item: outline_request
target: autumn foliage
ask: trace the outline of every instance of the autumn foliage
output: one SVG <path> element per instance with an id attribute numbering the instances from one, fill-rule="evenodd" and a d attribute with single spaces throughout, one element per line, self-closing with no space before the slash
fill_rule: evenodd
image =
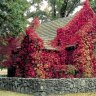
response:
<path id="1" fill-rule="evenodd" d="M 91 77 L 95 77 L 96 75 L 96 56 L 94 51 L 95 46 L 94 45 L 96 41 L 96 15 L 91 8 L 89 4 L 88 0 L 84 3 L 84 4 L 83 8 L 79 11 L 67 25 L 62 28 L 58 28 L 57 31 L 57 35 L 51 43 L 53 47 L 57 49 L 58 50 L 51 50 L 45 49 L 43 42 L 43 41 L 38 35 L 35 30 L 39 25 L 39 21 L 38 18 L 35 18 L 28 28 L 26 30 L 26 37 L 25 35 L 22 41 L 21 46 L 22 47 L 14 49 L 13 52 L 11 49 L 11 60 L 10 64 L 11 68 L 13 65 L 16 69 L 15 77 L 23 77 L 30 78 L 28 77 L 37 78 L 78 78 Z"/>
<path id="2" fill-rule="evenodd" d="M 16 48 L 19 48 L 21 44 L 21 40 L 23 39 L 23 35 L 19 36 L 21 37 L 15 37 L 17 38 L 9 36 L 7 37 L 1 37 L 0 40 L 0 66 L 6 67 L 10 67 L 10 65 L 12 61 L 11 54 L 12 54 L 12 50 L 16 50 Z"/>

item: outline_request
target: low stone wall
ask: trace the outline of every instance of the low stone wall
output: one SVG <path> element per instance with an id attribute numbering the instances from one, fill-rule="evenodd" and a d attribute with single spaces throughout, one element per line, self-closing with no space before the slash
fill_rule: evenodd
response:
<path id="1" fill-rule="evenodd" d="M 48 80 L 44 79 L 40 79 L 28 78 L 12 78 L 2 77 L 4 78 L 0 78 L 0 89 L 8 90 L 24 93 L 33 94 L 35 96 L 47 96 L 51 94 L 61 94 L 72 93 L 87 92 L 96 92 L 96 78 L 86 78 L 78 79 L 80 78 L 68 79 L 46 79 Z"/>

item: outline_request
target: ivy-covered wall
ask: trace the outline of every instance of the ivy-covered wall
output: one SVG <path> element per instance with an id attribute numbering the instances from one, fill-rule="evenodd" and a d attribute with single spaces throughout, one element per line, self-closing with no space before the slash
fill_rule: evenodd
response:
<path id="1" fill-rule="evenodd" d="M 20 47 L 15 50 L 12 51 L 11 58 L 10 57 L 11 62 L 7 63 L 10 67 L 10 69 L 14 68 L 16 70 L 12 70 L 12 73 L 10 72 L 12 75 L 13 71 L 14 71 L 14 74 L 12 76 L 8 75 L 9 77 L 13 77 L 32 78 L 40 78 L 44 79 L 62 78 L 89 78 L 96 77 L 96 56 L 94 53 L 94 44 L 96 41 L 96 15 L 93 11 L 89 4 L 88 0 L 86 0 L 82 9 L 72 18 L 66 26 L 57 29 L 57 34 L 54 40 L 50 41 L 49 44 L 56 50 L 51 49 L 49 50 L 45 49 L 43 39 L 37 34 L 36 29 L 39 25 L 39 21 L 38 18 L 36 18 L 32 21 L 30 25 L 26 30 L 26 34 L 23 39 Z M 51 32 L 51 30 L 49 27 L 49 31 Z"/>

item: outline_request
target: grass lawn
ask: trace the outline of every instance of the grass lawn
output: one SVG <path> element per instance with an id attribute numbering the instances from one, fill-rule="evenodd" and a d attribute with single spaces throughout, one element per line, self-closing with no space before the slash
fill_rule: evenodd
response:
<path id="1" fill-rule="evenodd" d="M 0 96 L 32 96 L 34 95 L 23 94 L 9 91 L 1 90 L 0 91 Z M 60 95 L 48 95 L 51 96 L 96 96 L 96 93 L 76 93 L 74 94 L 68 94 L 62 95 L 64 94 Z"/>
<path id="2" fill-rule="evenodd" d="M 68 94 L 62 95 L 64 94 L 60 95 L 49 95 L 52 96 L 96 96 L 96 93 L 76 93 L 74 94 Z"/>
<path id="3" fill-rule="evenodd" d="M 31 95 L 25 94 L 13 92 L 10 91 L 0 90 L 0 96 L 33 96 Z"/>

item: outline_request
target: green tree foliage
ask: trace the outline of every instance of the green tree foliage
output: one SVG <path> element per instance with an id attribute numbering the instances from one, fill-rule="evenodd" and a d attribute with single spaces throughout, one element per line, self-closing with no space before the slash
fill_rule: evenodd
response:
<path id="1" fill-rule="evenodd" d="M 9 35 L 13 36 L 17 36 L 21 31 L 22 33 L 25 27 L 27 22 L 26 23 L 26 18 L 24 17 L 24 13 L 27 9 L 29 5 L 27 1 L 28 0 L 0 0 L 0 37 L 1 35 L 4 36 Z"/>
<path id="2" fill-rule="evenodd" d="M 31 5 L 35 7 L 37 9 L 35 11 L 31 12 L 29 10 L 28 14 L 28 18 L 38 16 L 40 20 L 45 22 L 46 21 L 56 19 L 62 17 L 66 17 L 70 15 L 74 10 L 74 9 L 80 5 L 83 6 L 82 4 L 84 3 L 79 2 L 82 0 L 45 0 L 48 4 L 48 5 L 45 10 L 42 11 L 40 8 L 42 3 L 44 0 L 29 0 L 31 1 Z M 91 5 L 94 11 L 96 12 L 96 0 L 90 0 Z"/>
<path id="3" fill-rule="evenodd" d="M 48 5 L 45 10 L 42 11 L 40 8 L 41 5 L 44 0 L 31 0 L 32 7 L 33 6 L 35 6 L 36 10 L 37 11 L 31 12 L 30 11 L 26 13 L 28 13 L 28 18 L 31 17 L 38 16 L 40 20 L 41 19 L 43 21 L 51 20 L 62 17 L 66 17 L 70 15 L 69 14 L 73 12 L 76 7 L 79 6 L 80 0 L 45 0 L 48 4 Z M 50 10 L 47 9 L 50 8 Z"/>
<path id="4" fill-rule="evenodd" d="M 65 17 L 69 16 L 74 10 L 75 8 L 81 5 L 81 7 L 83 3 L 81 3 L 81 0 L 48 0 L 49 3 L 51 7 L 51 11 L 50 9 L 52 18 Z M 96 12 L 96 0 L 89 0 L 92 7 L 95 12 Z"/>
<path id="5" fill-rule="evenodd" d="M 79 6 L 80 4 L 80 0 L 63 0 L 63 3 L 60 10 L 60 15 L 61 17 L 65 17 L 69 16 L 69 14 L 73 12 L 75 8 Z"/>
<path id="6" fill-rule="evenodd" d="M 32 12 L 29 7 L 29 11 L 28 9 L 26 15 L 27 13 L 27 18 L 33 17 L 33 18 L 37 16 L 43 23 L 44 20 L 44 22 L 50 18 L 49 14 L 49 10 L 47 10 L 48 8 L 45 9 L 45 10 L 41 10 L 41 6 L 43 6 L 42 3 L 44 0 L 30 0 L 31 7 L 32 6 L 33 6 L 35 10 L 33 11 Z M 47 7 L 48 7 L 48 6 L 47 5 Z"/>
<path id="7" fill-rule="evenodd" d="M 96 0 L 93 0 L 89 3 L 91 3 L 91 7 L 93 8 L 94 12 L 96 12 Z"/>
<path id="8" fill-rule="evenodd" d="M 48 0 L 52 8 L 51 13 L 52 11 L 52 17 L 55 18 L 61 17 L 65 17 L 69 16 L 69 14 L 73 12 L 75 8 L 79 6 L 80 2 L 80 0 Z"/>

